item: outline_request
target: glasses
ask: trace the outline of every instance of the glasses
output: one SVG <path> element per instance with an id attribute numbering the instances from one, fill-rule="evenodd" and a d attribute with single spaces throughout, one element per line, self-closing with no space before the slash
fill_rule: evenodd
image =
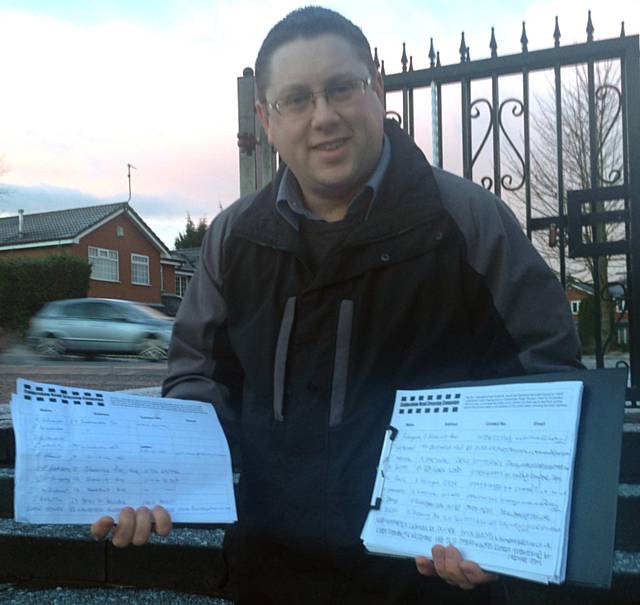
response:
<path id="1" fill-rule="evenodd" d="M 363 96 L 365 92 L 372 82 L 371 77 L 364 79 L 353 79 L 339 82 L 330 85 L 319 91 L 298 91 L 287 95 L 267 105 L 284 117 L 299 117 L 308 114 L 315 105 L 315 98 L 322 95 L 328 104 L 334 108 L 338 108 L 346 106 Z"/>

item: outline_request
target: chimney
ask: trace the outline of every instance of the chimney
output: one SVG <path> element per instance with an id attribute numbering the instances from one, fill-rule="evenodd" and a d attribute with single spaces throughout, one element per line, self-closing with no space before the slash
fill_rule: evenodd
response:
<path id="1" fill-rule="evenodd" d="M 19 208 L 18 213 L 18 237 L 21 238 L 24 236 L 24 210 Z"/>

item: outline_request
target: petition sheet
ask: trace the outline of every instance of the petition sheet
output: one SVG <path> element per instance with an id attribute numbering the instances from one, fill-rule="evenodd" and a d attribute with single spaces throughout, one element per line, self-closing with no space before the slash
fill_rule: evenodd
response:
<path id="1" fill-rule="evenodd" d="M 429 555 L 434 544 L 453 544 L 459 548 L 465 559 L 476 561 L 485 569 L 537 580 L 558 582 L 564 579 L 573 469 L 582 387 L 582 382 L 554 382 L 408 391 L 398 391 L 391 423 L 381 457 L 372 502 L 373 506 L 362 533 L 362 539 L 369 550 L 390 554 Z"/>
<path id="2" fill-rule="evenodd" d="M 123 506 L 165 506 L 175 522 L 231 523 L 237 520 L 229 448 L 212 404 L 198 402 L 65 387 L 18 379 L 18 393 L 12 397 L 11 410 L 16 438 L 15 497 L 15 520 L 30 523 L 91 523 L 104 514 L 116 515 Z"/>

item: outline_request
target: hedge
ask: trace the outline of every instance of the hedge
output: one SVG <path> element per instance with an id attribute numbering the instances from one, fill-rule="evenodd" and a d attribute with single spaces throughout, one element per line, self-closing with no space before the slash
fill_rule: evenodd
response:
<path id="1" fill-rule="evenodd" d="M 23 334 L 28 326 L 29 319 L 47 302 L 60 299 L 86 297 L 88 291 L 91 269 L 87 260 L 67 255 L 53 255 L 39 258 L 17 256 L 4 259 L 0 258 L 0 327 L 7 331 Z"/>

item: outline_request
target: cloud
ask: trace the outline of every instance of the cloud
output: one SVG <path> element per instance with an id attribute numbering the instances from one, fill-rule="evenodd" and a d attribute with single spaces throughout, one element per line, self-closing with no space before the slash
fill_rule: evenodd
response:
<path id="1" fill-rule="evenodd" d="M 0 97 L 0 151 L 10 172 L 3 176 L 17 187 L 30 188 L 33 198 L 23 200 L 50 210 L 74 199 L 115 201 L 128 197 L 127 163 L 137 166 L 132 175 L 133 205 L 146 219 L 173 223 L 176 234 L 186 214 L 214 216 L 220 202 L 225 206 L 238 196 L 237 107 L 237 80 L 245 66 L 252 66 L 266 30 L 290 10 L 299 6 L 300 0 L 286 0 L 275 5 L 256 0 L 162 0 L 160 4 L 142 1 L 133 3 L 83 3 L 83 14 L 73 19 L 74 3 L 55 3 L 56 13 L 37 12 L 25 2 L 15 9 L 0 9 L 0 51 L 3 61 L 3 93 Z M 480 3 L 470 0 L 419 2 L 412 0 L 372 0 L 368 3 L 328 1 L 324 4 L 342 12 L 362 28 L 385 62 L 387 73 L 399 71 L 403 41 L 417 69 L 428 65 L 429 40 L 432 36 L 445 65 L 459 62 L 460 31 L 464 30 L 473 59 L 488 57 L 491 25 L 495 26 L 499 55 L 518 52 L 522 20 L 526 19 L 531 49 L 551 46 L 555 14 L 559 15 L 563 44 L 584 40 L 588 5 L 586 0 L 516 2 L 508 7 L 496 0 Z M 628 34 L 638 30 L 637 0 L 612 0 L 592 13 L 597 39 L 619 35 L 620 20 L 626 17 Z M 452 154 L 459 154 L 459 120 L 451 126 Z"/>
<path id="2" fill-rule="evenodd" d="M 21 208 L 27 214 L 114 203 L 126 201 L 127 197 L 101 197 L 78 190 L 50 185 L 25 186 L 10 184 L 5 186 L 6 192 L 0 198 L 0 217 L 15 216 Z M 186 207 L 195 220 L 205 216 L 208 222 L 219 212 L 219 204 L 201 204 L 198 200 L 161 196 L 140 195 L 132 197 L 130 204 L 132 207 L 170 249 L 178 232 L 184 230 L 187 212 Z"/>

